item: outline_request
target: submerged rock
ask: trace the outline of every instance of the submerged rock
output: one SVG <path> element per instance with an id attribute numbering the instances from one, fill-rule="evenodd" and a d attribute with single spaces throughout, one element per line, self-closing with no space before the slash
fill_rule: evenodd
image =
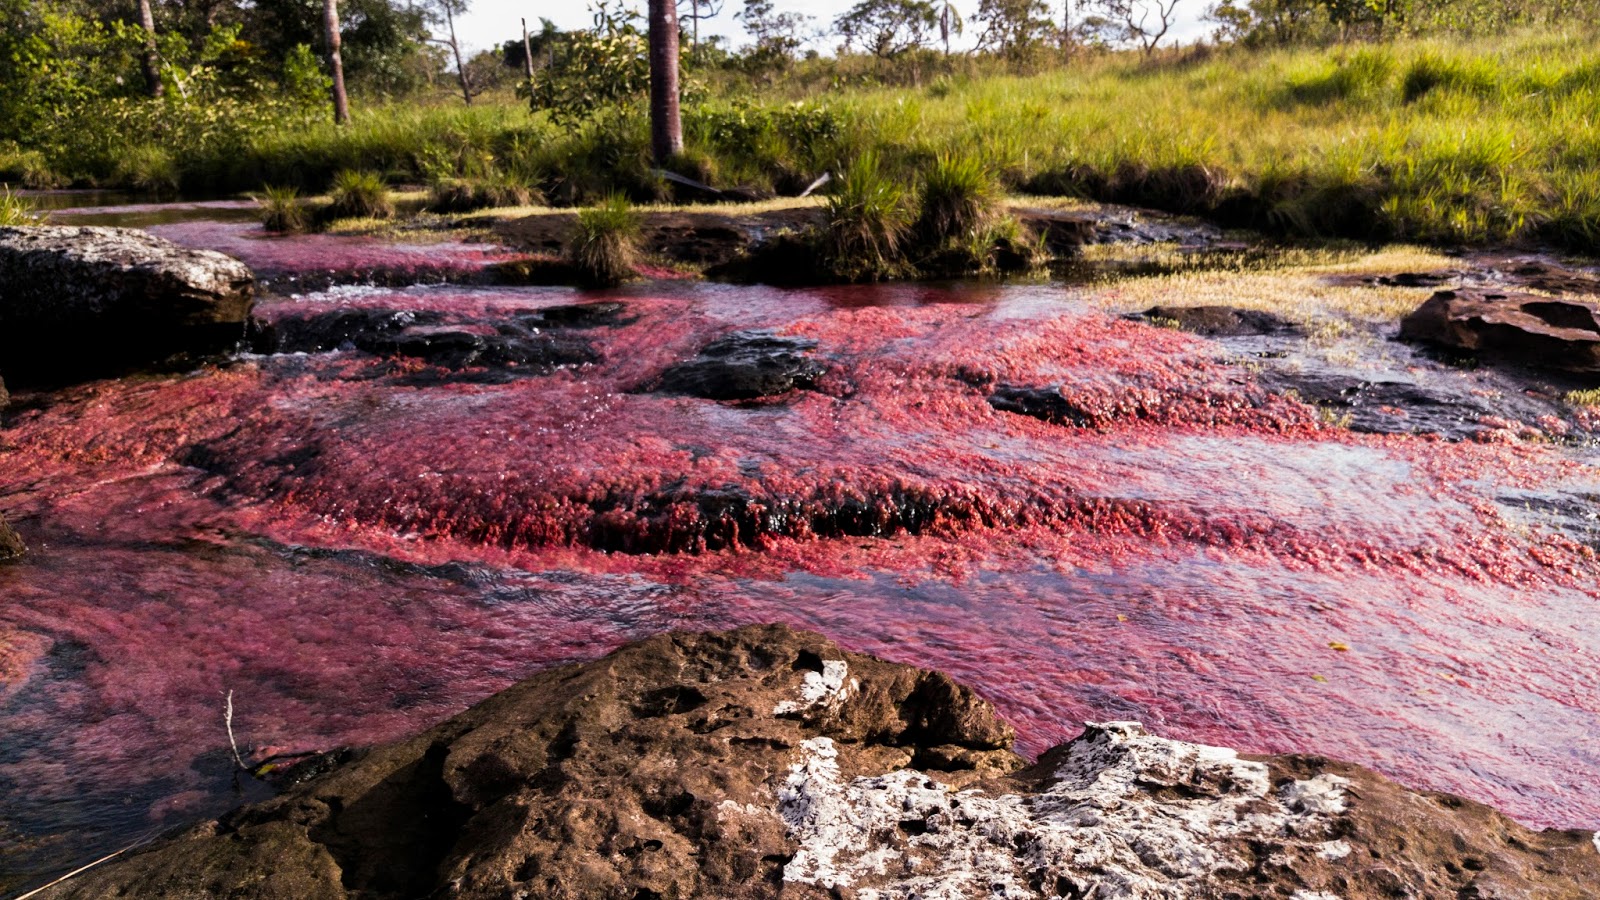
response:
<path id="1" fill-rule="evenodd" d="M 1033 387 L 1001 384 L 997 386 L 987 400 L 992 407 L 1000 411 L 1029 416 L 1052 424 L 1088 427 L 1094 419 L 1089 413 L 1067 399 L 1058 387 Z"/>
<path id="2" fill-rule="evenodd" d="M 254 276 L 243 263 L 217 252 L 186 249 L 141 231 L 121 228 L 32 226 L 0 228 L 0 370 L 15 377 L 67 379 L 103 374 L 126 366 L 156 363 L 178 353 L 210 353 L 231 350 L 243 339 L 254 293 Z"/>
<path id="3" fill-rule="evenodd" d="M 0 564 L 22 558 L 26 553 L 25 545 L 17 533 L 1 515 L 0 518 Z"/>
<path id="4" fill-rule="evenodd" d="M 824 371 L 824 367 L 807 353 L 816 346 L 814 341 L 777 335 L 767 331 L 747 331 L 734 333 L 710 343 L 694 358 L 670 367 L 661 376 L 656 388 L 662 392 L 719 400 L 745 400 L 773 396 L 799 388 L 810 388 Z"/>
<path id="5" fill-rule="evenodd" d="M 1480 805 L 1441 794 L 1411 792 L 1363 769 L 1310 757 L 1243 758 L 1233 751 L 1158 738 L 1133 722 L 1095 725 L 1030 768 L 1008 749 L 1013 734 L 985 700 L 939 674 L 846 652 L 819 636 L 774 625 L 723 633 L 660 635 L 602 659 L 537 675 L 414 739 L 373 750 L 285 792 L 77 877 L 44 897 L 473 898 L 1039 897 L 1224 897 L 1370 898 L 1443 896 L 1581 898 L 1600 877 L 1600 852 L 1589 832 L 1533 832 Z"/>
<path id="6" fill-rule="evenodd" d="M 1481 353 L 1529 365 L 1583 372 L 1600 372 L 1600 300 L 1554 297 L 1473 289 L 1439 291 L 1401 322 L 1401 339 L 1422 342 L 1454 350 Z"/>

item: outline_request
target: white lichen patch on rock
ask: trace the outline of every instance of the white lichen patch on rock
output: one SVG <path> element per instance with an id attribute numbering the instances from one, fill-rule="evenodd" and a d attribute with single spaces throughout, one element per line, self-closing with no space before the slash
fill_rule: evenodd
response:
<path id="1" fill-rule="evenodd" d="M 801 695 L 798 701 L 779 701 L 772 710 L 774 715 L 789 715 L 821 707 L 835 708 L 846 700 L 853 691 L 858 689 L 858 683 L 849 677 L 848 664 L 842 660 L 823 660 L 821 673 L 807 670 L 801 688 Z"/>
<path id="2" fill-rule="evenodd" d="M 1262 862 L 1251 857 L 1253 846 L 1274 864 L 1292 866 L 1297 856 L 1310 857 L 1330 849 L 1332 815 L 1344 809 L 1342 777 L 1323 775 L 1273 790 L 1265 764 L 1240 759 L 1234 751 L 1154 737 L 1136 723 L 1090 725 L 1083 736 L 1068 746 L 1051 779 L 1036 795 L 992 795 L 976 790 L 955 792 L 922 772 L 907 770 L 843 781 L 837 762 L 838 749 L 829 738 L 806 740 L 779 791 L 779 812 L 799 850 L 784 868 L 785 881 L 855 889 L 860 900 L 937 900 L 978 896 L 1012 898 L 1083 896 L 1137 900 L 1197 896 L 1218 873 L 1247 871 Z"/>

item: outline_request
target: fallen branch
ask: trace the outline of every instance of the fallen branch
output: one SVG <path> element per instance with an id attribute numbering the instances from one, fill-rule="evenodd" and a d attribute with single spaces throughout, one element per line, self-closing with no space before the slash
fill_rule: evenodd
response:
<path id="1" fill-rule="evenodd" d="M 14 900 L 28 900 L 85 872 L 130 851 L 149 843 L 159 832 L 159 828 L 150 831 L 133 843 L 65 874 L 46 884 L 14 898 Z"/>

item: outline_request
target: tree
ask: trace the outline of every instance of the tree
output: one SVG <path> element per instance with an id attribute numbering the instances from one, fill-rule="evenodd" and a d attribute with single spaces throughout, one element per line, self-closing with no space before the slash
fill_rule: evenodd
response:
<path id="1" fill-rule="evenodd" d="M 735 16 L 755 40 L 754 55 L 774 61 L 791 59 L 803 44 L 814 20 L 811 16 L 793 12 L 775 13 L 771 0 L 746 0 L 745 9 Z"/>
<path id="2" fill-rule="evenodd" d="M 927 0 L 862 0 L 835 20 L 834 27 L 843 39 L 846 50 L 859 46 L 876 56 L 887 59 L 925 45 L 930 34 L 937 28 L 939 16 L 933 4 Z"/>
<path id="3" fill-rule="evenodd" d="M 1168 33 L 1175 20 L 1175 12 L 1180 0 L 1103 0 L 1102 5 L 1122 40 L 1137 43 L 1147 55 L 1153 52 Z"/>
<path id="4" fill-rule="evenodd" d="M 141 63 L 148 94 L 152 97 L 161 97 L 164 92 L 159 66 L 156 29 L 150 0 L 139 0 L 138 5 L 140 24 L 144 32 L 144 42 Z"/>
<path id="5" fill-rule="evenodd" d="M 678 0 L 678 13 L 680 20 L 685 17 L 691 19 L 691 52 L 698 55 L 700 44 L 700 22 L 704 19 L 713 19 L 721 14 L 725 6 L 726 0 Z M 686 15 L 683 11 L 685 4 L 688 10 Z"/>
<path id="6" fill-rule="evenodd" d="M 1024 54 L 1053 37 L 1055 26 L 1050 17 L 1051 11 L 1044 0 L 981 0 L 976 19 L 985 25 L 979 40 L 979 47 L 1004 55 L 1015 57 Z"/>
<path id="7" fill-rule="evenodd" d="M 471 105 L 474 92 L 470 74 L 467 67 L 464 63 L 454 25 L 454 16 L 466 12 L 469 0 L 429 0 L 426 8 L 432 20 L 436 23 L 442 18 L 448 33 L 448 39 L 429 38 L 450 49 L 454 57 L 459 87 L 466 105 Z"/>
<path id="8" fill-rule="evenodd" d="M 331 89 L 335 123 L 340 125 L 347 124 L 350 117 L 341 56 L 341 32 L 338 11 L 337 0 L 324 0 L 324 23 L 327 61 L 332 81 Z"/>
<path id="9" fill-rule="evenodd" d="M 964 21 L 951 0 L 940 0 L 938 8 L 938 22 L 945 55 L 949 56 L 951 52 L 951 37 L 962 35 L 964 28 Z"/>
<path id="10" fill-rule="evenodd" d="M 679 27 L 675 0 L 650 0 L 648 37 L 650 70 L 650 112 L 653 155 L 658 165 L 665 164 L 669 159 L 682 153 L 683 143 L 680 112 L 679 69 Z"/>

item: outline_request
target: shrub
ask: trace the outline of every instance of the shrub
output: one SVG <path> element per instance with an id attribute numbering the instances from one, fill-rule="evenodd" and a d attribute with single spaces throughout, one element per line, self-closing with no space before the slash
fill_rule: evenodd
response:
<path id="1" fill-rule="evenodd" d="M 919 214 L 914 228 L 917 238 L 930 247 L 937 247 L 947 242 L 969 239 L 979 233 L 997 214 L 999 193 L 994 180 L 981 162 L 976 157 L 941 153 L 925 173 L 919 199 Z"/>
<path id="2" fill-rule="evenodd" d="M 576 230 L 569 248 L 569 260 L 584 284 L 594 287 L 612 287 L 623 283 L 633 276 L 636 254 L 635 237 L 639 228 L 638 217 L 624 196 L 613 194 L 599 205 L 579 211 Z"/>
<path id="3" fill-rule="evenodd" d="M 305 231 L 309 224 L 306 208 L 299 196 L 298 190 L 292 187 L 282 187 L 266 186 L 256 199 L 261 209 L 263 227 L 269 232 L 282 233 L 297 233 Z"/>
<path id="4" fill-rule="evenodd" d="M 128 148 L 116 163 L 112 177 L 118 185 L 138 191 L 161 194 L 176 192 L 180 182 L 180 172 L 176 159 L 164 148 L 156 145 L 146 144 Z"/>
<path id="5" fill-rule="evenodd" d="M 21 226 L 39 224 L 39 218 L 35 212 L 33 204 L 25 198 L 13 194 L 9 187 L 0 187 L 0 226 Z"/>
<path id="6" fill-rule="evenodd" d="M 387 187 L 381 175 L 367 170 L 342 170 L 335 175 L 330 193 L 331 201 L 325 211 L 327 219 L 366 218 L 387 218 L 393 215 L 394 209 Z"/>
<path id="7" fill-rule="evenodd" d="M 829 196 L 825 208 L 825 223 L 820 234 L 819 252 L 823 265 L 832 277 L 849 282 L 883 280 L 905 274 L 909 268 L 905 258 L 906 240 L 909 232 L 905 190 L 882 172 L 876 154 L 864 155 L 846 171 L 835 192 Z"/>

